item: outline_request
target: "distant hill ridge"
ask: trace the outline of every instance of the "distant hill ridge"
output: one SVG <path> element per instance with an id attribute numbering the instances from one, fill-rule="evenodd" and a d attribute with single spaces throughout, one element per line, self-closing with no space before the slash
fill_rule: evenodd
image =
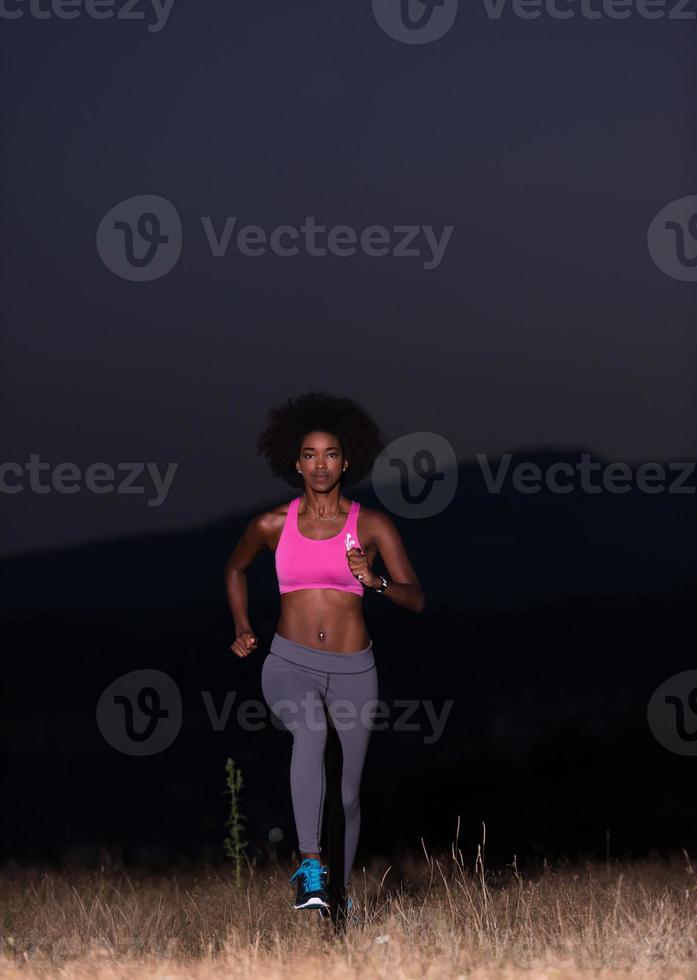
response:
<path id="1" fill-rule="evenodd" d="M 632 464 L 628 492 L 584 492 L 577 467 L 584 453 L 602 469 L 591 472 L 592 484 L 602 487 L 601 473 L 612 461 L 583 450 L 538 449 L 461 463 L 456 494 L 444 511 L 432 517 L 413 520 L 390 514 L 400 531 L 431 608 L 454 605 L 460 608 L 505 607 L 564 596 L 663 591 L 697 585 L 695 464 L 665 464 L 666 488 L 659 492 L 645 492 L 635 482 L 640 464 Z M 0 562 L 3 612 L 54 611 L 87 612 L 215 607 L 224 602 L 223 566 L 247 523 L 254 514 L 293 496 L 292 488 L 279 485 L 278 500 L 192 530 L 137 536 L 6 558 Z M 278 596 L 272 554 L 266 553 L 249 570 L 250 605 L 277 604 Z M 366 506 L 386 510 L 367 481 L 347 492 Z M 543 478 L 539 492 L 522 492 L 520 487 L 531 486 L 531 471 L 518 472 L 518 489 L 513 474 L 522 463 L 538 466 Z M 572 484 L 572 492 L 554 492 L 544 484 L 554 465 L 558 482 Z M 487 488 L 489 467 L 493 479 L 502 476 L 499 493 Z"/>

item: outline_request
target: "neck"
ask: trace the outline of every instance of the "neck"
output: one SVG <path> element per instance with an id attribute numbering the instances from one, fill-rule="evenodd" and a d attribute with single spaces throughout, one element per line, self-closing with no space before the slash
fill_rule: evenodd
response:
<path id="1" fill-rule="evenodd" d="M 338 514 L 341 508 L 342 495 L 339 487 L 335 487 L 325 493 L 318 493 L 308 488 L 304 492 L 306 503 L 313 514 L 322 517 L 328 517 Z"/>

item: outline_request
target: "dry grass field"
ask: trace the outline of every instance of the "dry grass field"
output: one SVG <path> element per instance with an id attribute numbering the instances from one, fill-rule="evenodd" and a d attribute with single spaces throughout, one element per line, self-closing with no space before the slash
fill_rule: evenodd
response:
<path id="1" fill-rule="evenodd" d="M 479 851 L 472 867 L 466 867 L 456 843 L 447 855 L 428 854 L 401 865 L 399 873 L 378 862 L 354 871 L 351 889 L 359 920 L 339 931 L 315 912 L 292 910 L 291 867 L 249 868 L 239 889 L 229 871 L 207 870 L 150 874 L 122 868 L 52 871 L 8 865 L 0 873 L 0 978 L 79 978 L 83 980 L 209 980 L 243 978 L 302 980 L 309 978 L 469 978 L 473 980 L 615 978 L 697 980 L 697 881 L 691 859 L 684 851 L 679 860 L 547 865 L 528 877 L 520 873 L 515 862 L 495 874 L 485 868 Z"/>

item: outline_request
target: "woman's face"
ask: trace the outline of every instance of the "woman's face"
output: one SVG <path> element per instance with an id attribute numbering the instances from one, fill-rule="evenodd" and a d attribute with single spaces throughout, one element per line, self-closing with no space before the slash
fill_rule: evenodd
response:
<path id="1" fill-rule="evenodd" d="M 342 475 L 345 461 L 339 440 L 333 434 L 321 431 L 314 431 L 307 434 L 302 441 L 298 461 L 305 483 L 312 489 L 319 492 L 330 489 L 336 485 Z"/>

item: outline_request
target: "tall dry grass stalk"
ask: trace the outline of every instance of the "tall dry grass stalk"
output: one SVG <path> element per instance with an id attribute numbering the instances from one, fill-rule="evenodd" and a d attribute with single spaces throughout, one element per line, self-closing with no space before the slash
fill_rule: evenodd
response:
<path id="1" fill-rule="evenodd" d="M 172 980 L 256 977 L 301 980 L 321 975 L 336 978 L 467 978 L 473 980 L 506 980 L 519 977 L 576 980 L 580 977 L 697 980 L 697 885 L 694 868 L 686 852 L 680 860 L 546 865 L 537 874 L 521 874 L 515 858 L 503 871 L 491 872 L 485 868 L 485 835 L 471 869 L 466 866 L 456 838 L 449 854 L 431 855 L 422 840 L 423 857 L 403 861 L 398 872 L 377 862 L 354 872 L 351 891 L 361 920 L 340 933 L 314 912 L 293 912 L 289 869 L 278 865 L 267 869 L 247 865 L 240 888 L 226 871 L 207 869 L 156 875 L 124 869 L 49 871 L 12 865 L 2 868 L 0 908 L 0 978 L 71 978 Z"/>
<path id="2" fill-rule="evenodd" d="M 226 792 L 230 799 L 230 810 L 229 815 L 225 823 L 226 835 L 223 845 L 223 849 L 227 856 L 233 860 L 236 887 L 240 887 L 242 882 L 242 866 L 245 849 L 248 842 L 242 840 L 242 830 L 246 819 L 240 811 L 240 795 L 243 779 L 241 771 L 236 765 L 233 759 L 228 758 L 226 762 Z"/>

